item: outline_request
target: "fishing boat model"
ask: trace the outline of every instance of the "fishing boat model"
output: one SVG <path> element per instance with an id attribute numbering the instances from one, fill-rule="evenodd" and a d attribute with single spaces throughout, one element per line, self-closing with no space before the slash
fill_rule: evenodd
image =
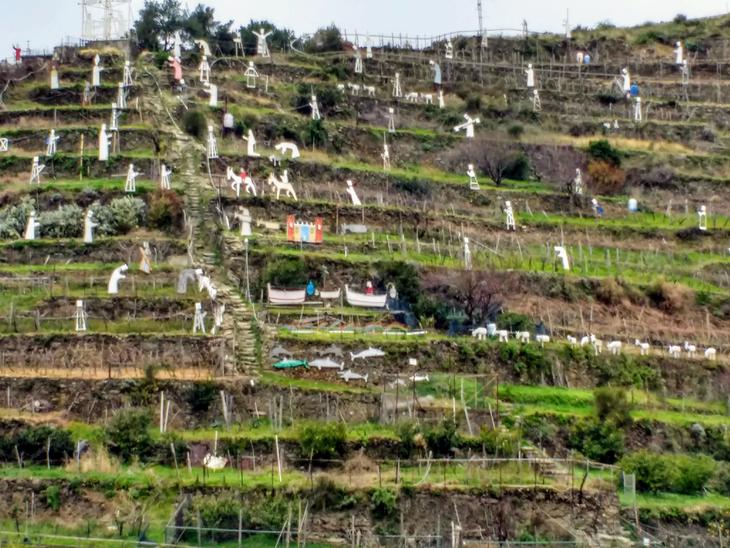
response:
<path id="1" fill-rule="evenodd" d="M 271 284 L 267 284 L 268 299 L 270 304 L 283 305 L 299 305 L 304 304 L 306 297 L 306 289 L 296 290 L 290 290 L 272 289 Z"/>
<path id="2" fill-rule="evenodd" d="M 375 308 L 385 308 L 388 294 L 378 295 L 369 295 L 352 291 L 347 285 L 345 285 L 346 299 L 349 304 L 356 307 Z"/>

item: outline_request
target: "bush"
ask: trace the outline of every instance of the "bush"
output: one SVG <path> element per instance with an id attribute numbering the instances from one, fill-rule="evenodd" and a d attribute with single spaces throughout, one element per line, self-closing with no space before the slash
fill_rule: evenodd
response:
<path id="1" fill-rule="evenodd" d="M 495 455 L 501 458 L 509 458 L 516 457 L 519 452 L 519 440 L 517 435 L 513 432 L 503 431 L 482 427 L 480 435 L 480 440 L 484 447 L 484 449 L 488 455 Z"/>
<path id="2" fill-rule="evenodd" d="M 646 294 L 652 304 L 657 308 L 671 314 L 678 312 L 684 309 L 687 303 L 688 295 L 684 289 L 675 284 L 670 284 L 664 278 L 659 278 L 646 288 Z"/>
<path id="3" fill-rule="evenodd" d="M 622 458 L 620 465 L 624 472 L 636 474 L 636 486 L 638 491 L 655 493 L 662 492 L 672 492 L 689 495 L 701 493 L 707 486 L 715 473 L 716 467 L 716 462 L 707 456 L 667 455 L 654 454 L 648 451 L 640 451 Z"/>
<path id="4" fill-rule="evenodd" d="M 623 190 L 626 180 L 626 176 L 625 172 L 613 164 L 606 161 L 591 161 L 588 165 L 587 172 L 590 178 L 593 192 L 597 194 L 606 195 L 610 195 L 619 193 Z"/>
<path id="5" fill-rule="evenodd" d="M 61 206 L 57 209 L 42 213 L 38 217 L 38 222 L 40 222 L 40 233 L 43 237 L 52 238 L 73 238 L 78 237 L 82 234 L 84 222 L 83 219 L 84 215 L 82 210 L 77 204 L 68 204 L 70 205 Z"/>
<path id="6" fill-rule="evenodd" d="M 623 287 L 617 282 L 615 278 L 606 278 L 600 280 L 595 293 L 597 299 L 602 303 L 606 305 L 613 306 L 619 305 L 623 302 L 625 295 Z"/>
<path id="7" fill-rule="evenodd" d="M 207 130 L 208 123 L 204 113 L 198 110 L 188 110 L 183 117 L 183 127 L 185 132 L 194 137 L 201 139 L 207 134 L 208 128 Z"/>
<path id="8" fill-rule="evenodd" d="M 149 206 L 148 220 L 150 228 L 156 228 L 160 230 L 167 230 L 181 227 L 183 222 L 183 212 L 184 206 L 181 197 L 175 192 L 171 190 L 158 190 L 151 195 Z"/>
<path id="9" fill-rule="evenodd" d="M 304 457 L 309 457 L 311 454 L 314 459 L 333 459 L 341 457 L 344 453 L 346 448 L 346 429 L 343 423 L 339 422 L 333 422 L 331 423 L 315 423 L 305 426 L 302 431 L 299 439 L 301 452 Z"/>
<path id="10" fill-rule="evenodd" d="M 676 492 L 689 495 L 702 493 L 705 488 L 714 475 L 716 468 L 716 462 L 711 458 L 703 455 L 695 456 L 681 455 L 671 456 L 677 468 L 677 474 L 674 480 L 673 490 Z"/>
<path id="11" fill-rule="evenodd" d="M 589 142 L 588 155 L 593 159 L 599 161 L 603 161 L 613 165 L 613 166 L 620 167 L 622 161 L 620 152 L 611 145 L 606 139 L 602 140 Z"/>
<path id="12" fill-rule="evenodd" d="M 534 328 L 534 323 L 530 317 L 525 315 L 513 312 L 504 312 L 497 317 L 497 325 L 499 329 L 506 329 L 512 332 L 523 331 L 527 331 L 531 332 Z"/>
<path id="13" fill-rule="evenodd" d="M 577 450 L 587 458 L 601 462 L 611 464 L 616 462 L 624 452 L 624 433 L 611 422 L 603 422 L 597 419 L 589 419 L 578 422 L 571 430 L 569 434 L 568 445 L 572 448 Z"/>
<path id="14" fill-rule="evenodd" d="M 521 138 L 525 131 L 523 126 L 518 124 L 513 124 L 508 128 L 507 132 L 512 138 L 517 139 Z"/>
<path id="15" fill-rule="evenodd" d="M 309 53 L 316 53 L 336 51 L 342 51 L 344 46 L 340 30 L 334 24 L 324 28 L 319 29 L 304 45 L 305 51 Z"/>
<path id="16" fill-rule="evenodd" d="M 626 391 L 617 388 L 607 387 L 594 389 L 594 401 L 596 416 L 601 421 L 611 421 L 617 426 L 622 427 L 631 424 L 632 420 L 631 416 L 632 404 L 628 399 Z"/>
<path id="17" fill-rule="evenodd" d="M 60 464 L 74 453 L 74 444 L 68 431 L 44 425 L 45 426 L 27 426 L 13 433 L 0 436 L 0 461 L 9 462 L 16 462 L 15 447 L 23 461 L 35 464 L 45 464 L 48 458 L 51 463 Z"/>
<path id="18" fill-rule="evenodd" d="M 268 283 L 280 287 L 303 287 L 307 282 L 309 278 L 309 271 L 301 260 L 285 258 L 283 259 L 278 259 L 268 263 L 262 275 L 262 281 L 264 286 Z"/>
<path id="19" fill-rule="evenodd" d="M 154 450 L 152 438 L 149 431 L 152 421 L 148 411 L 141 409 L 132 409 L 118 412 L 113 417 L 105 428 L 104 433 L 105 442 L 111 454 L 115 455 L 120 458 L 123 462 L 128 463 L 136 458 L 143 462 Z"/>
<path id="20" fill-rule="evenodd" d="M 520 181 L 529 179 L 531 170 L 528 158 L 523 153 L 517 153 L 511 160 L 504 172 L 504 178 Z"/>
<path id="21" fill-rule="evenodd" d="M 471 112 L 477 112 L 481 110 L 482 106 L 482 99 L 481 95 L 475 94 L 471 94 L 466 98 L 465 105 L 465 110 Z"/>
<path id="22" fill-rule="evenodd" d="M 301 137 L 305 146 L 324 146 L 327 144 L 328 136 L 323 120 L 319 119 L 320 120 L 310 120 L 305 127 Z"/>
<path id="23" fill-rule="evenodd" d="M 207 381 L 199 383 L 194 383 L 186 395 L 186 400 L 193 413 L 198 414 L 207 413 L 211 406 L 218 396 L 218 388 L 216 384 L 210 381 Z"/>
<path id="24" fill-rule="evenodd" d="M 428 447 L 432 452 L 434 457 L 445 457 L 450 455 L 454 447 L 458 445 L 458 438 L 456 426 L 454 422 L 451 418 L 445 417 L 438 427 L 427 429 L 424 436 Z"/>
<path id="25" fill-rule="evenodd" d="M 397 510 L 397 497 L 395 492 L 386 488 L 379 488 L 374 490 L 371 496 L 371 509 L 373 516 L 377 519 L 385 519 L 394 516 Z"/>
<path id="26" fill-rule="evenodd" d="M 47 506 L 55 512 L 58 512 L 61 506 L 60 488 L 55 485 L 51 485 L 46 488 L 45 493 L 45 497 Z"/>

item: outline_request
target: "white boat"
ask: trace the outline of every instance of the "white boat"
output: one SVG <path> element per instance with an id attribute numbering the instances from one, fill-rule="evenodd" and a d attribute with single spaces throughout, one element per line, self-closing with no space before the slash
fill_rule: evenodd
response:
<path id="1" fill-rule="evenodd" d="M 353 306 L 371 308 L 383 308 L 385 307 L 388 295 L 387 294 L 379 295 L 369 295 L 352 291 L 345 284 L 346 298 L 347 302 Z"/>
<path id="2" fill-rule="evenodd" d="M 341 295 L 341 289 L 339 288 L 333 291 L 329 291 L 321 290 L 319 293 L 319 297 L 323 300 L 336 300 L 340 299 Z"/>
<path id="3" fill-rule="evenodd" d="M 306 297 L 306 289 L 296 290 L 288 290 L 272 289 L 271 284 L 267 284 L 268 297 L 269 303 L 279 305 L 299 305 L 304 304 Z"/>

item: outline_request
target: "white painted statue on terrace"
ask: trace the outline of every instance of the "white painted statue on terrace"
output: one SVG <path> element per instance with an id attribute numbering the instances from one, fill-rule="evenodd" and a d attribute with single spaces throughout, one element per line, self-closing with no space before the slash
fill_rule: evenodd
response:
<path id="1" fill-rule="evenodd" d="M 31 210 L 28 216 L 25 230 L 24 235 L 24 240 L 31 240 L 31 241 L 36 239 L 36 230 L 40 227 L 40 223 L 36 219 L 36 214 L 35 210 Z"/>
<path id="2" fill-rule="evenodd" d="M 125 184 L 125 193 L 136 193 L 136 179 L 142 173 L 136 171 L 133 163 L 130 163 L 127 174 Z"/>
<path id="3" fill-rule="evenodd" d="M 453 44 L 451 40 L 451 38 L 447 38 L 447 40 L 445 48 L 445 55 L 444 55 L 446 59 L 453 59 L 454 57 L 454 51 Z"/>
<path id="4" fill-rule="evenodd" d="M 438 93 L 439 108 L 442 109 L 446 108 L 445 107 L 445 101 L 444 97 L 443 90 L 440 89 Z"/>
<path id="5" fill-rule="evenodd" d="M 111 103 L 111 114 L 109 130 L 113 132 L 119 131 L 119 123 L 120 113 L 117 106 L 117 102 Z"/>
<path id="6" fill-rule="evenodd" d="M 532 64 L 528 64 L 526 71 L 525 69 L 526 79 L 526 85 L 529 90 L 535 87 L 535 72 Z"/>
<path id="7" fill-rule="evenodd" d="M 346 191 L 350 196 L 353 206 L 361 206 L 362 204 L 357 194 L 352 180 L 347 180 L 347 187 Z"/>
<path id="8" fill-rule="evenodd" d="M 56 90 L 60 89 L 60 84 L 59 79 L 58 70 L 55 66 L 51 68 L 50 75 L 50 87 L 52 90 Z"/>
<path id="9" fill-rule="evenodd" d="M 76 300 L 75 325 L 75 332 L 87 332 L 87 313 L 86 313 L 83 300 Z"/>
<path id="10" fill-rule="evenodd" d="M 473 118 L 468 114 L 464 114 L 464 118 L 466 122 L 454 128 L 454 131 L 458 133 L 460 131 L 464 130 L 465 132 L 466 138 L 475 138 L 475 125 L 480 124 L 481 122 L 480 118 Z"/>
<path id="11" fill-rule="evenodd" d="M 47 147 L 46 152 L 46 156 L 50 157 L 55 155 L 57 151 L 57 143 L 60 137 L 56 136 L 55 130 L 51 129 L 48 137 L 46 141 Z"/>
<path id="12" fill-rule="evenodd" d="M 395 125 L 395 112 L 394 108 L 390 107 L 388 110 L 388 132 L 390 133 L 394 133 L 396 132 Z"/>
<path id="13" fill-rule="evenodd" d="M 215 135 L 213 126 L 209 124 L 208 128 L 207 151 L 207 159 L 215 159 L 219 158 L 217 144 L 217 140 Z"/>
<path id="14" fill-rule="evenodd" d="M 164 190 L 171 190 L 171 180 L 172 170 L 170 169 L 163 163 L 160 170 L 160 188 Z"/>
<path id="15" fill-rule="evenodd" d="M 257 84 L 257 80 L 260 76 L 255 66 L 253 61 L 249 61 L 248 67 L 247 68 L 243 75 L 246 79 L 246 87 L 249 89 L 255 89 Z"/>
<path id="16" fill-rule="evenodd" d="M 130 61 L 125 61 L 123 73 L 123 87 L 130 87 L 134 86 L 134 82 L 132 73 L 132 69 Z"/>
<path id="17" fill-rule="evenodd" d="M 44 170 L 46 166 L 41 164 L 40 165 L 40 160 L 38 156 L 33 157 L 31 172 L 30 180 L 30 184 L 41 184 L 41 174 Z"/>
<path id="18" fill-rule="evenodd" d="M 630 93 L 631 87 L 631 81 L 630 74 L 627 68 L 623 68 L 621 72 L 622 80 L 622 89 L 625 94 Z"/>
<path id="19" fill-rule="evenodd" d="M 270 53 L 267 41 L 267 38 L 273 33 L 270 31 L 266 32 L 264 28 L 260 28 L 258 32 L 252 32 L 257 38 L 257 54 L 262 57 L 266 58 L 270 58 Z"/>
<path id="20" fill-rule="evenodd" d="M 117 99 L 116 103 L 118 109 L 123 110 L 127 110 L 127 95 L 125 87 L 123 82 L 119 82 L 118 87 Z"/>
<path id="21" fill-rule="evenodd" d="M 563 246 L 555 246 L 554 249 L 557 258 L 561 260 L 562 264 L 563 270 L 568 271 L 570 270 L 570 264 L 569 259 L 566 248 Z"/>
<path id="22" fill-rule="evenodd" d="M 92 84 L 95 88 L 101 86 L 101 74 L 105 69 L 101 66 L 100 61 L 100 57 L 97 53 L 94 58 L 92 73 Z"/>
<path id="23" fill-rule="evenodd" d="M 699 209 L 697 213 L 698 213 L 698 224 L 699 230 L 703 231 L 707 231 L 707 209 L 705 205 L 701 205 Z"/>
<path id="24" fill-rule="evenodd" d="M 9 150 L 9 139 L 7 138 L 0 138 L 0 152 L 8 152 Z"/>
<path id="25" fill-rule="evenodd" d="M 250 157 L 260 157 L 260 154 L 256 150 L 257 142 L 253 132 L 250 128 L 248 131 L 248 136 L 243 138 L 247 143 L 247 155 Z"/>
<path id="26" fill-rule="evenodd" d="M 366 58 L 368 59 L 372 59 L 373 57 L 373 51 L 371 43 L 371 39 L 369 35 L 367 35 L 366 40 Z"/>
<path id="27" fill-rule="evenodd" d="M 677 41 L 676 46 L 674 50 L 675 56 L 675 64 L 680 66 L 683 64 L 684 60 L 684 53 L 683 46 L 681 41 Z"/>
<path id="28" fill-rule="evenodd" d="M 634 122 L 638 123 L 642 122 L 643 117 L 642 116 L 642 102 L 641 97 L 635 97 L 634 102 Z"/>
<path id="29" fill-rule="evenodd" d="M 309 104 L 311 111 L 311 120 L 320 120 L 321 118 L 319 107 L 316 95 L 311 95 L 311 101 Z"/>
<path id="30" fill-rule="evenodd" d="M 109 160 L 109 149 L 111 137 L 107 133 L 107 128 L 106 124 L 102 124 L 99 134 L 98 153 L 98 161 L 104 162 Z"/>
<path id="31" fill-rule="evenodd" d="M 463 241 L 464 245 L 464 268 L 467 270 L 472 270 L 473 266 L 472 261 L 472 254 L 470 248 L 469 241 L 469 237 L 464 237 Z"/>
<path id="32" fill-rule="evenodd" d="M 175 31 L 174 38 L 173 53 L 173 57 L 180 59 L 182 55 L 181 48 L 182 50 L 182 43 L 181 32 L 179 31 Z"/>
<path id="33" fill-rule="evenodd" d="M 401 98 L 403 95 L 401 83 L 400 78 L 400 73 L 396 72 L 393 82 L 393 89 L 392 94 L 394 98 Z"/>
<path id="34" fill-rule="evenodd" d="M 473 164 L 468 164 L 467 175 L 469 178 L 469 188 L 472 190 L 480 190 L 480 186 L 478 182 L 477 175 Z"/>
<path id="35" fill-rule="evenodd" d="M 363 62 L 361 53 L 359 48 L 355 45 L 354 59 L 355 57 L 355 63 L 354 74 L 363 74 Z"/>
<path id="36" fill-rule="evenodd" d="M 516 231 L 516 226 L 513 208 L 511 202 L 512 201 L 505 201 L 505 205 L 504 209 L 506 225 L 508 231 L 509 230 Z"/>
<path id="37" fill-rule="evenodd" d="M 390 171 L 391 169 L 390 153 L 389 146 L 387 142 L 387 137 L 384 136 L 384 143 L 383 152 L 381 155 L 383 162 L 383 167 L 384 171 Z"/>
<path id="38" fill-rule="evenodd" d="M 84 224 L 84 243 L 89 244 L 93 243 L 94 239 L 94 229 L 99 225 L 93 221 L 94 215 L 93 211 L 90 209 L 85 213 Z"/>
<path id="39" fill-rule="evenodd" d="M 150 274 L 151 270 L 152 254 L 149 243 L 150 242 L 144 241 L 141 247 L 139 247 L 140 255 L 140 270 L 146 274 Z"/>
<path id="40" fill-rule="evenodd" d="M 576 174 L 573 180 L 573 190 L 574 194 L 579 196 L 583 195 L 583 182 L 582 173 L 580 168 L 576 168 Z"/>
<path id="41" fill-rule="evenodd" d="M 112 295 L 116 295 L 119 291 L 119 282 L 127 277 L 124 273 L 128 271 L 128 264 L 124 264 L 114 270 L 109 280 L 108 285 L 108 294 Z"/>
<path id="42" fill-rule="evenodd" d="M 542 105 L 541 100 L 538 89 L 533 89 L 533 95 L 532 99 L 533 111 L 536 112 L 540 112 L 542 109 Z"/>
<path id="43" fill-rule="evenodd" d="M 218 106 L 218 86 L 215 84 L 208 84 L 203 91 L 209 95 L 209 99 L 208 104 L 210 107 L 215 108 Z"/>
<path id="44" fill-rule="evenodd" d="M 204 84 L 210 84 L 210 66 L 208 62 L 207 56 L 204 55 L 199 66 L 199 81 Z"/>

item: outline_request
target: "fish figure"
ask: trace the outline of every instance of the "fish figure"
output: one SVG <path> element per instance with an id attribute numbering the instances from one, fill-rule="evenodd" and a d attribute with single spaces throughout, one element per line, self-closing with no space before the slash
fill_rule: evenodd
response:
<path id="1" fill-rule="evenodd" d="M 382 351 L 382 350 L 371 347 L 367 349 L 358 353 L 350 353 L 351 359 L 353 362 L 357 359 L 363 359 L 376 358 L 385 356 L 385 352 Z"/>
<path id="2" fill-rule="evenodd" d="M 273 368 L 281 370 L 294 369 L 301 367 L 308 368 L 308 362 L 305 360 L 285 360 L 277 363 L 273 365 Z"/>
<path id="3" fill-rule="evenodd" d="M 344 363 L 338 363 L 329 358 L 323 359 L 317 359 L 310 362 L 309 363 L 310 366 L 319 369 L 317 370 L 326 369 L 335 369 L 344 370 Z"/>
<path id="4" fill-rule="evenodd" d="M 368 381 L 369 374 L 363 375 L 358 374 L 350 370 L 344 372 L 338 373 L 338 376 L 346 382 L 353 380 L 364 380 L 366 384 Z"/>
<path id="5" fill-rule="evenodd" d="M 425 382 L 429 382 L 429 379 L 430 380 L 428 375 L 422 376 L 424 375 L 419 375 L 415 374 L 409 378 L 410 381 L 414 383 Z"/>
<path id="6" fill-rule="evenodd" d="M 293 353 L 281 346 L 276 346 L 270 353 L 270 357 L 272 358 L 285 357 L 289 357 L 293 356 Z"/>
<path id="7" fill-rule="evenodd" d="M 326 356 L 331 355 L 336 356 L 342 358 L 344 355 L 342 348 L 336 345 L 332 345 L 322 350 L 318 350 L 316 353 L 320 356 Z"/>

